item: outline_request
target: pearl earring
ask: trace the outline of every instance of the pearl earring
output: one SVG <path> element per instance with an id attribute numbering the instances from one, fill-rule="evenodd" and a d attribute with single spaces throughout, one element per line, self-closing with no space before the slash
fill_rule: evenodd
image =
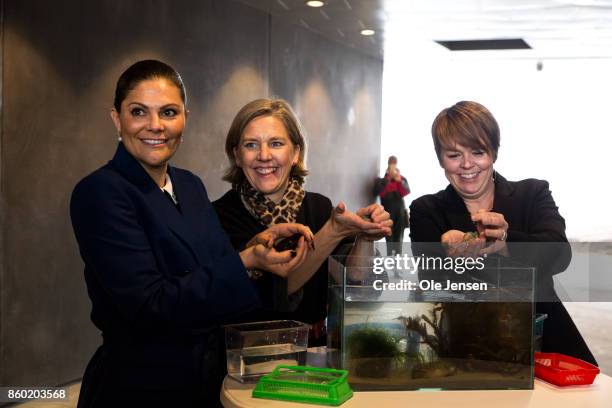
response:
<path id="1" fill-rule="evenodd" d="M 120 134 L 119 134 L 117 138 L 118 142 L 122 142 L 122 138 Z"/>

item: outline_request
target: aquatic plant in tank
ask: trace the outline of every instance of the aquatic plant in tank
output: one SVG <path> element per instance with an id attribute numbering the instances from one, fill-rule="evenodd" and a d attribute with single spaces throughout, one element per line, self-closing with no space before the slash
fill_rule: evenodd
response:
<path id="1" fill-rule="evenodd" d="M 347 352 L 350 359 L 354 363 L 352 367 L 358 376 L 381 378 L 389 375 L 394 364 L 400 361 L 401 354 L 398 348 L 399 338 L 395 337 L 383 328 L 375 328 L 366 326 L 353 331 L 348 337 L 346 342 Z"/>

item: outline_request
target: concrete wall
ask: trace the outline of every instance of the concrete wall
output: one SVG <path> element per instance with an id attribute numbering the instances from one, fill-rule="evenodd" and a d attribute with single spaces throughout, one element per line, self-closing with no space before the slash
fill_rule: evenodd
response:
<path id="1" fill-rule="evenodd" d="M 308 178 L 308 189 L 346 200 L 352 207 L 368 202 L 366 186 L 378 169 L 382 62 L 359 54 L 298 27 L 286 25 L 257 10 L 226 0 L 167 1 L 161 0 L 99 0 L 91 3 L 77 0 L 4 0 L 2 67 L 2 120 L 0 150 L 0 219 L 2 223 L 0 275 L 0 385 L 60 384 L 80 377 L 87 361 L 101 340 L 89 319 L 90 304 L 82 276 L 82 263 L 77 250 L 68 215 L 68 197 L 76 181 L 110 159 L 116 146 L 116 136 L 109 115 L 116 78 L 127 66 L 141 58 L 158 58 L 171 64 L 183 75 L 188 91 L 189 115 L 185 141 L 173 164 L 191 169 L 203 178 L 213 200 L 230 187 L 219 179 L 226 165 L 222 144 L 230 121 L 241 105 L 257 97 L 273 94 L 287 98 L 294 105 L 309 135 L 308 164 L 313 174 Z"/>
<path id="2" fill-rule="evenodd" d="M 2 119 L 3 96 L 2 85 L 2 80 L 0 79 L 0 364 L 2 361 L 1 356 L 4 354 L 5 344 L 3 340 L 4 336 L 3 323 L 3 313 L 2 290 L 4 286 L 4 275 L 6 260 L 4 253 L 5 244 L 4 243 L 5 233 L 4 229 L 5 221 L 4 217 L 5 213 L 4 185 L 3 170 L 4 165 L 3 160 L 3 138 L 4 134 L 1 127 Z M 0 25 L 0 55 L 3 55 L 4 50 L 3 31 L 3 27 Z M 0 0 L 0 21 L 4 21 L 4 13 L 3 0 Z M 0 77 L 3 78 L 3 58 L 0 58 Z M 0 385 L 5 385 L 2 381 L 3 377 L 3 370 L 1 364 L 0 367 Z"/>
<path id="3" fill-rule="evenodd" d="M 311 172 L 307 180 L 307 189 L 327 195 L 335 203 L 339 200 L 345 200 L 352 210 L 371 201 L 372 183 L 378 171 L 378 154 L 380 147 L 381 108 L 382 102 L 382 62 L 349 49 L 304 29 L 299 29 L 273 18 L 271 26 L 271 55 L 270 74 L 271 92 L 289 100 L 299 116 L 308 136 L 307 163 Z"/>

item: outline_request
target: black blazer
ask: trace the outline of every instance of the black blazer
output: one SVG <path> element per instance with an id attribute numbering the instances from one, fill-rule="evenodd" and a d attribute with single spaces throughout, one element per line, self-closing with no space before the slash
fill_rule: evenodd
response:
<path id="1" fill-rule="evenodd" d="M 220 378 L 215 377 L 220 371 L 220 348 L 223 344 L 218 325 L 225 320 L 256 306 L 259 300 L 239 258 L 222 229 L 201 180 L 190 172 L 172 167 L 167 168 L 180 206 L 176 207 L 120 143 L 114 158 L 106 165 L 81 180 L 74 189 L 71 201 L 71 216 L 74 230 L 85 265 L 85 277 L 92 304 L 91 320 L 102 332 L 104 342 L 92 359 L 84 375 L 79 406 L 93 407 L 114 406 L 119 402 L 133 401 L 139 406 L 194 406 L 204 401 L 218 401 Z"/>
<path id="2" fill-rule="evenodd" d="M 509 225 L 507 239 L 512 253 L 512 243 L 516 242 L 539 243 L 537 242 L 556 243 L 543 246 L 534 246 L 533 250 L 526 250 L 527 246 L 521 246 L 519 257 L 522 263 L 536 267 L 536 298 L 548 301 L 536 303 L 536 312 L 549 314 L 545 324 L 543 351 L 559 352 L 570 355 L 595 363 L 595 360 L 564 307 L 555 294 L 552 276 L 566 269 L 571 259 L 571 250 L 565 234 L 565 221 L 559 213 L 546 181 L 533 179 L 511 182 L 497 173 L 495 177 L 495 193 L 492 211 L 503 214 Z M 419 253 L 419 243 L 440 242 L 441 235 L 452 228 L 466 232 L 475 230 L 468 211 L 463 201 L 450 184 L 446 189 L 433 194 L 423 196 L 413 201 L 410 207 L 410 235 L 414 252 Z"/>

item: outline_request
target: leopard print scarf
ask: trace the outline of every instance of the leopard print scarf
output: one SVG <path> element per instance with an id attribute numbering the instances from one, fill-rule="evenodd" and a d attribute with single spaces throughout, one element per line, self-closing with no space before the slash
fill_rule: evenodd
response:
<path id="1" fill-rule="evenodd" d="M 295 222 L 305 194 L 302 181 L 295 177 L 291 177 L 286 190 L 282 198 L 278 204 L 268 199 L 261 193 L 251 186 L 247 179 L 235 187 L 239 194 L 243 203 L 252 216 L 256 218 L 261 224 L 267 227 L 275 224 L 284 223 L 291 223 Z"/>

